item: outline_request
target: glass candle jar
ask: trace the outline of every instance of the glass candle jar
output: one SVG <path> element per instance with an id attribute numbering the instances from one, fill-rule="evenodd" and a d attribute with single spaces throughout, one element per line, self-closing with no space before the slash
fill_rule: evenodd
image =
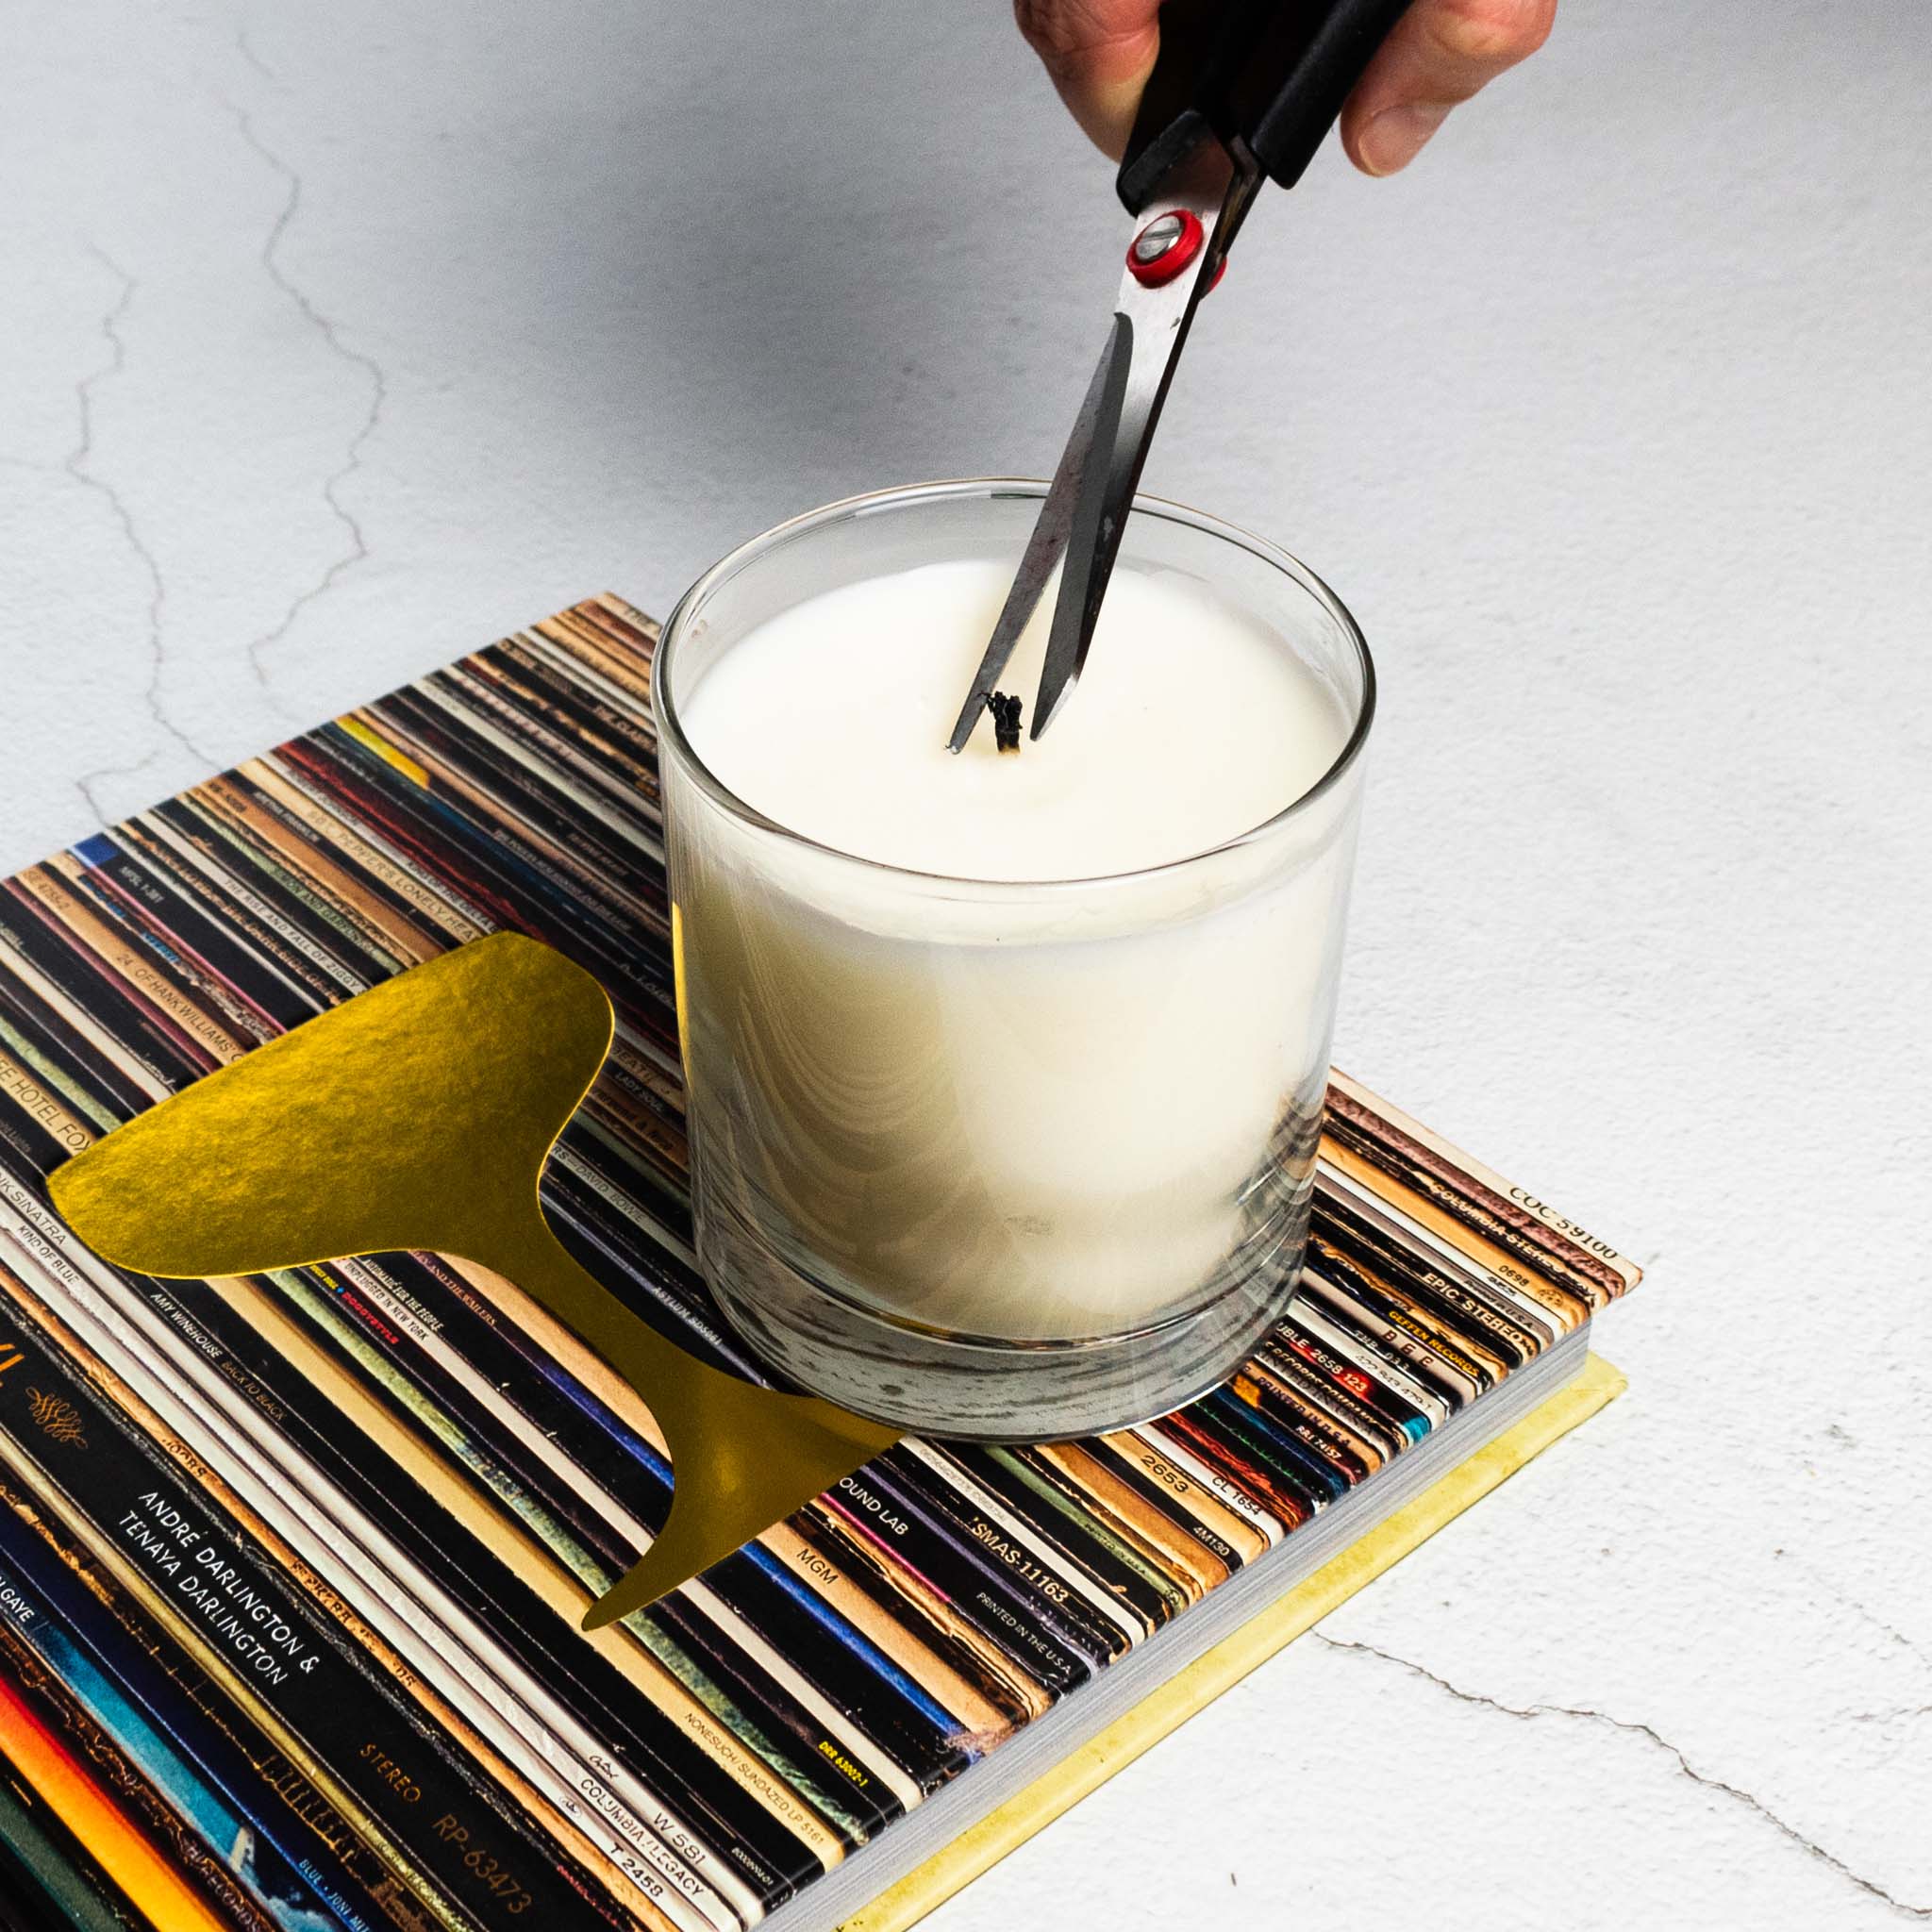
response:
<path id="1" fill-rule="evenodd" d="M 1198 512 L 1142 497 L 1128 521 L 1117 569 L 1184 588 L 1202 622 L 1158 642 L 1184 734 L 1189 679 L 1212 674 L 1206 626 L 1236 621 L 1334 713 L 1332 749 L 1290 794 L 1206 848 L 1090 877 L 989 880 L 919 869 L 917 838 L 890 863 L 840 849 L 759 811 L 715 775 L 723 719 L 695 700 L 707 678 L 759 631 L 816 597 L 934 563 L 978 560 L 1010 574 L 1039 511 L 1039 484 L 976 480 L 882 492 L 815 510 L 752 541 L 715 565 L 680 601 L 662 633 L 654 675 L 685 1067 L 697 1255 L 716 1299 L 758 1354 L 792 1381 L 860 1413 L 928 1435 L 1036 1441 L 1119 1427 L 1174 1408 L 1227 1375 L 1287 1306 L 1303 1261 L 1374 680 L 1364 640 L 1335 595 L 1286 553 Z M 1227 752 L 1196 746 L 1137 780 L 1153 789 L 1255 778 L 1266 738 Z M 827 785 L 858 783 L 825 745 Z"/>

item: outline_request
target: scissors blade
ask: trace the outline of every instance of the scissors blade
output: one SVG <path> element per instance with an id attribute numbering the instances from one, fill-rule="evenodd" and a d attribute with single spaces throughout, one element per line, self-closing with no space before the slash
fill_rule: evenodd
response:
<path id="1" fill-rule="evenodd" d="M 1147 208 L 1141 225 L 1171 209 L 1192 208 L 1212 238 L 1195 261 L 1171 283 L 1145 287 L 1130 273 L 1124 279 L 1109 346 L 1120 400 L 1091 458 L 1083 465 L 1030 732 L 1036 741 L 1058 714 L 1083 669 L 1153 433 L 1195 309 L 1216 275 L 1258 184 L 1257 175 L 1239 167 L 1222 195 L 1210 200 L 1183 194 Z"/>
<path id="2" fill-rule="evenodd" d="M 1101 430 L 1100 420 L 1116 361 L 1117 317 L 1037 518 L 1018 571 L 949 740 L 947 748 L 957 754 L 964 748 L 1068 544 L 1075 505 L 1089 459 L 1096 449 L 1109 447 L 1113 429 Z"/>

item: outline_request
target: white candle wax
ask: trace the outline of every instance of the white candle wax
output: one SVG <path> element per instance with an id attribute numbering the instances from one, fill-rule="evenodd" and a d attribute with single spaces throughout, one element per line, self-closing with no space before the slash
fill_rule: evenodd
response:
<path id="1" fill-rule="evenodd" d="M 686 708 L 686 731 L 719 780 L 765 815 L 830 847 L 901 868 L 988 881 L 1082 879 L 1130 872 L 1196 855 L 1260 824 L 1305 792 L 1337 758 L 1349 729 L 1341 703 L 1267 631 L 1179 575 L 1124 572 L 1108 592 L 1086 673 L 1046 736 L 1002 756 L 988 718 L 957 758 L 945 746 L 1009 584 L 998 565 L 967 561 L 926 565 L 815 597 L 763 625 L 721 659 Z M 1039 677 L 1052 604 L 1048 593 L 999 683 L 1030 704 Z"/>
<path id="2" fill-rule="evenodd" d="M 792 1259 L 886 1313 L 929 1326 L 1026 1341 L 1122 1333 L 1198 1300 L 1257 1230 L 1257 1200 L 1290 1123 L 1306 1130 L 1321 1093 L 1354 825 L 1352 780 L 1260 837 L 1188 864 L 1276 818 L 1329 772 L 1351 731 L 1344 702 L 1262 624 L 1180 574 L 1123 569 L 1114 577 L 1082 681 L 1046 736 L 999 755 L 989 718 L 958 758 L 944 744 L 1010 579 L 1010 563 L 937 563 L 833 590 L 770 617 L 730 646 L 679 705 L 688 741 L 715 777 L 758 813 L 859 865 L 735 819 L 708 798 L 673 791 L 674 858 L 694 1130 L 725 1211 Z M 1051 592 L 1000 683 L 1031 703 L 1043 649 Z"/>

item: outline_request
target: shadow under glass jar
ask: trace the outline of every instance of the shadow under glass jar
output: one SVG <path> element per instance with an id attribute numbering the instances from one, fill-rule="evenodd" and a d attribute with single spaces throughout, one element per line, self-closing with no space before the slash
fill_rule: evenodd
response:
<path id="1" fill-rule="evenodd" d="M 1040 484 L 973 480 L 883 492 L 827 507 L 782 525 L 727 556 L 684 595 L 664 629 L 654 670 L 699 1264 L 724 1312 L 761 1357 L 794 1382 L 862 1414 L 929 1435 L 1039 1441 L 1121 1427 L 1176 1407 L 1230 1374 L 1289 1304 L 1304 1256 L 1374 680 L 1365 641 L 1335 595 L 1285 552 L 1197 512 L 1141 497 L 1129 519 L 1117 567 L 1191 577 L 1293 658 L 1337 706 L 1340 750 L 1318 780 L 1252 830 L 1183 859 L 1099 878 L 1008 883 L 913 872 L 832 849 L 761 814 L 720 782 L 685 732 L 684 716 L 707 674 L 760 626 L 819 594 L 935 561 L 1018 558 L 1039 509 Z"/>

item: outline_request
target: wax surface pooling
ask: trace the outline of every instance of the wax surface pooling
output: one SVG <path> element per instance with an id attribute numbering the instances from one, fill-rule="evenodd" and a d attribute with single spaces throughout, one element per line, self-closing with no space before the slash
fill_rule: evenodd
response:
<path id="1" fill-rule="evenodd" d="M 765 816 L 822 843 L 882 863 L 960 877 L 1015 882 L 1103 876 L 1184 858 L 1250 831 L 1292 803 L 1323 776 L 1346 741 L 1346 721 L 1341 702 L 1263 626 L 1184 576 L 1120 569 L 1113 577 L 1081 682 L 1044 738 L 1001 757 L 989 717 L 958 757 L 945 744 L 1010 582 L 1010 563 L 971 560 L 931 564 L 841 588 L 799 604 L 747 635 L 712 668 L 684 706 L 685 730 L 698 755 L 727 788 Z M 1050 621 L 1052 586 L 999 682 L 1032 704 Z"/>

